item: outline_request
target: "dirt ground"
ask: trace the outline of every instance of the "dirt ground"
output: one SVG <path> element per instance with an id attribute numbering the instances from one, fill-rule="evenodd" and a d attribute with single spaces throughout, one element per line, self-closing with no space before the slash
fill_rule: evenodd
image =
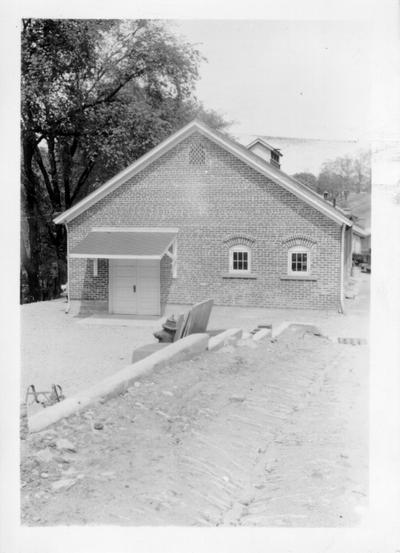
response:
<path id="1" fill-rule="evenodd" d="M 332 527 L 357 525 L 368 505 L 368 347 L 336 344 L 298 327 L 284 332 L 276 342 L 266 341 L 256 344 L 251 340 L 242 340 L 237 347 L 227 346 L 218 352 L 207 352 L 195 359 L 161 369 L 138 382 L 124 394 L 73 416 L 28 439 L 23 448 L 21 471 L 21 517 L 24 525 L 139 525 L 327 526 Z"/>
<path id="2" fill-rule="evenodd" d="M 30 384 L 34 384 L 38 390 L 50 390 L 52 384 L 58 384 L 62 386 L 64 394 L 68 397 L 111 375 L 129 364 L 133 350 L 143 345 L 156 341 L 152 333 L 161 328 L 161 322 L 165 320 L 165 316 L 155 320 L 103 317 L 103 324 L 93 324 L 92 318 L 77 317 L 65 314 L 65 299 L 34 303 L 21 306 L 21 396 L 24 400 L 26 389 Z M 345 302 L 346 316 L 332 311 L 227 307 L 214 306 L 208 328 L 212 330 L 229 328 L 233 326 L 249 331 L 264 323 L 278 324 L 284 321 L 302 321 L 316 324 L 324 334 L 331 336 L 368 337 L 369 281 L 371 276 L 360 274 L 354 281 L 358 291 L 356 298 Z M 178 314 L 191 306 L 169 305 L 166 313 Z"/>

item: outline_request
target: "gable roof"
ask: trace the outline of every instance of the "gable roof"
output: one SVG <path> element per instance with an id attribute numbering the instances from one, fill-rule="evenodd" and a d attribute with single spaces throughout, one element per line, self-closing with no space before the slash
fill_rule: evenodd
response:
<path id="1" fill-rule="evenodd" d="M 337 223 L 352 226 L 352 221 L 345 216 L 342 211 L 329 204 L 317 193 L 270 164 L 243 146 L 220 132 L 211 129 L 199 121 L 195 120 L 173 134 L 90 194 L 54 219 L 55 224 L 65 223 L 70 221 L 102 199 L 178 144 L 195 132 L 199 133 L 241 160 L 255 170 L 281 186 L 309 205 Z"/>

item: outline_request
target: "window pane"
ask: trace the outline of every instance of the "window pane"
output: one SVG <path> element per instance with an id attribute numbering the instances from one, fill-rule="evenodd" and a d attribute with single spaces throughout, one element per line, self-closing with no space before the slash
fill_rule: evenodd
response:
<path id="1" fill-rule="evenodd" d="M 249 253 L 246 251 L 241 250 L 243 251 L 238 250 L 240 251 L 233 251 L 232 254 L 232 270 L 243 271 L 248 271 L 249 269 Z"/>
<path id="2" fill-rule="evenodd" d="M 291 254 L 291 268 L 292 272 L 307 272 L 308 270 L 308 254 L 305 252 L 295 252 Z"/>

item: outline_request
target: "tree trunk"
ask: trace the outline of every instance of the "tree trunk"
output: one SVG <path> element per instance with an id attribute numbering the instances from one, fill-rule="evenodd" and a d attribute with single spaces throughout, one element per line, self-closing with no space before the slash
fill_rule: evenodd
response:
<path id="1" fill-rule="evenodd" d="M 33 170 L 32 166 L 34 151 L 34 136 L 25 135 L 23 138 L 23 175 L 24 197 L 23 206 L 26 216 L 28 233 L 27 240 L 29 246 L 28 250 L 23 242 L 23 238 L 21 235 L 22 257 L 22 263 L 27 275 L 29 294 L 35 301 L 40 301 L 42 295 L 39 277 L 40 259 L 40 248 L 39 216 L 37 208 L 37 178 Z"/>
<path id="2" fill-rule="evenodd" d="M 58 297 L 61 292 L 61 285 L 67 282 L 67 251 L 66 234 L 64 226 L 60 225 L 57 225 L 56 233 L 55 246 L 57 257 L 58 273 L 56 278 L 56 282 L 54 283 L 56 296 Z"/>

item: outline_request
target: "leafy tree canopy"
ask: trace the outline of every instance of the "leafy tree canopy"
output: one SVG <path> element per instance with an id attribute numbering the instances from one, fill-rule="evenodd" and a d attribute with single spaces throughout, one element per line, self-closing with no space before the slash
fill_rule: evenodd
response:
<path id="1" fill-rule="evenodd" d="M 23 21 L 22 40 L 22 131 L 22 205 L 24 218 L 22 248 L 22 259 L 35 299 L 39 294 L 37 280 L 40 266 L 49 256 L 49 247 L 62 266 L 65 266 L 65 237 L 63 227 L 55 227 L 50 221 L 55 214 L 68 208 L 105 180 L 150 149 L 167 136 L 196 116 L 201 118 L 216 129 L 224 129 L 228 124 L 219 114 L 205 109 L 194 97 L 199 65 L 203 58 L 195 47 L 176 38 L 161 21 L 69 20 L 40 20 L 28 19 Z"/>
<path id="2" fill-rule="evenodd" d="M 371 188 L 371 157 L 369 151 L 362 151 L 353 157 L 347 156 L 339 157 L 334 160 L 325 162 L 318 177 L 318 192 L 328 191 L 332 197 L 339 198 L 344 197 L 350 192 L 370 192 Z"/>
<path id="3" fill-rule="evenodd" d="M 314 174 L 307 172 L 301 172 L 293 175 L 293 179 L 294 178 L 309 187 L 315 190 L 319 189 L 318 188 L 318 182 L 316 177 Z"/>

